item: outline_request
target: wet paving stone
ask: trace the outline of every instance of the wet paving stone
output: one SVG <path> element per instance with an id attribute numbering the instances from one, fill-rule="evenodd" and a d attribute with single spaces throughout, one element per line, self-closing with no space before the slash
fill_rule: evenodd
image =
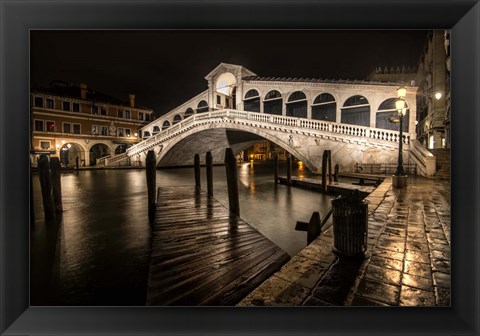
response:
<path id="1" fill-rule="evenodd" d="M 430 257 L 428 253 L 421 252 L 417 250 L 407 250 L 405 253 L 405 259 L 409 261 L 413 261 L 415 262 L 422 263 L 430 265 Z"/>
<path id="2" fill-rule="evenodd" d="M 396 252 L 403 253 L 405 249 L 405 242 L 402 240 L 396 240 L 390 237 L 383 235 L 379 238 L 379 239 L 377 246 L 390 251 Z"/>
<path id="3" fill-rule="evenodd" d="M 447 252 L 449 253 L 451 249 L 450 246 L 451 245 L 445 244 L 432 243 L 431 245 L 430 243 L 430 248 L 432 251 L 436 251 Z"/>
<path id="4" fill-rule="evenodd" d="M 398 302 L 400 291 L 400 287 L 398 286 L 375 282 L 364 278 L 360 283 L 357 289 L 357 295 L 390 305 L 396 306 Z"/>
<path id="5" fill-rule="evenodd" d="M 435 287 L 435 297 L 436 305 L 439 306 L 450 306 L 451 304 L 451 291 L 448 289 L 443 288 L 439 287 Z"/>
<path id="6" fill-rule="evenodd" d="M 406 286 L 402 286 L 400 296 L 400 306 L 435 306 L 435 294 L 432 292 L 424 291 L 419 289 Z"/>
<path id="7" fill-rule="evenodd" d="M 432 279 L 426 278 L 421 277 L 408 274 L 403 274 L 402 279 L 402 284 L 407 286 L 416 288 L 427 291 L 433 291 L 433 283 Z"/>
<path id="8" fill-rule="evenodd" d="M 403 263 L 401 260 L 397 260 L 393 259 L 380 257 L 376 255 L 373 255 L 370 259 L 370 265 L 373 265 L 385 268 L 387 268 L 399 271 L 403 271 Z"/>
<path id="9" fill-rule="evenodd" d="M 444 260 L 449 261 L 451 260 L 451 255 L 450 251 L 442 251 L 432 250 L 431 253 L 432 259 Z"/>
<path id="10" fill-rule="evenodd" d="M 311 296 L 303 303 L 303 306 L 333 306 L 333 305 L 329 303 L 315 297 Z"/>
<path id="11" fill-rule="evenodd" d="M 391 284 L 395 285 L 399 285 L 401 281 L 402 274 L 400 271 L 382 267 L 377 266 L 370 264 L 367 268 L 364 274 L 364 278 L 383 283 Z"/>
<path id="12" fill-rule="evenodd" d="M 432 259 L 432 271 L 435 272 L 439 272 L 449 274 L 451 273 L 451 265 L 450 261 L 437 259 Z"/>
<path id="13" fill-rule="evenodd" d="M 303 303 L 310 293 L 306 288 L 274 276 L 272 276 L 263 283 L 254 291 L 245 297 L 237 306 L 298 306 Z"/>
<path id="14" fill-rule="evenodd" d="M 386 229 L 385 227 L 384 233 L 392 237 L 397 237 L 402 238 L 406 237 L 406 230 L 404 229 L 399 229 L 387 227 Z"/>
<path id="15" fill-rule="evenodd" d="M 425 264 L 406 260 L 404 264 L 404 273 L 405 273 L 426 278 L 431 278 L 432 276 L 431 268 L 429 264 Z"/>
<path id="16" fill-rule="evenodd" d="M 304 287 L 311 289 L 315 287 L 317 283 L 326 271 L 330 265 L 323 263 L 319 263 L 305 257 L 295 256 L 285 265 L 284 265 L 280 271 L 276 273 L 276 276 L 290 282 L 294 282 Z"/>
<path id="17" fill-rule="evenodd" d="M 392 259 L 399 260 L 403 262 L 404 258 L 404 254 L 399 252 L 392 251 L 381 248 L 380 248 L 377 246 L 372 252 L 372 256 L 376 256 L 386 258 Z"/>
<path id="18" fill-rule="evenodd" d="M 367 298 L 357 295 L 355 295 L 355 296 L 351 303 L 352 306 L 389 306 L 389 305 Z"/>
<path id="19" fill-rule="evenodd" d="M 447 289 L 450 289 L 451 285 L 451 281 L 450 274 L 443 273 L 439 272 L 433 272 L 433 282 L 435 286 Z"/>
<path id="20" fill-rule="evenodd" d="M 429 252 L 429 249 L 428 244 L 415 241 L 407 241 L 406 245 L 406 249 L 409 250 L 415 250 L 427 253 Z"/>

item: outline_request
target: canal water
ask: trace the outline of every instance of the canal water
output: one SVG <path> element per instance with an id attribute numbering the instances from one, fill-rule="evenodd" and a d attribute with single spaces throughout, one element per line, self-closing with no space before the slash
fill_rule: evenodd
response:
<path id="1" fill-rule="evenodd" d="M 33 188 L 34 222 L 31 228 L 31 305 L 90 305 L 113 306 L 128 305 L 141 306 L 145 304 L 149 262 L 150 242 L 150 229 L 147 213 L 147 196 L 145 171 L 132 169 L 113 170 L 92 170 L 61 174 L 62 194 L 64 212 L 60 218 L 49 222 L 44 221 L 38 175 L 33 174 Z M 306 246 L 306 232 L 294 231 L 297 220 L 308 222 L 313 211 L 319 211 L 322 218 L 331 206 L 333 196 L 273 183 L 273 162 L 256 162 L 238 164 L 240 209 L 241 217 L 247 222 L 292 256 Z M 194 186 L 194 168 L 157 169 L 157 186 Z M 214 197 L 223 204 L 229 206 L 224 166 L 214 167 Z M 300 163 L 295 163 L 293 175 L 309 175 Z M 202 188 L 206 190 L 206 173 L 202 167 Z M 280 172 L 286 171 L 286 167 L 281 165 Z"/>

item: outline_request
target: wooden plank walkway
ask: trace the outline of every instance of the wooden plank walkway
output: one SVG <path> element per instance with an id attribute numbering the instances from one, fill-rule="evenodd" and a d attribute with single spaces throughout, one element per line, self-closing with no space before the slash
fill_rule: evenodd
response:
<path id="1" fill-rule="evenodd" d="M 290 258 L 287 254 L 263 235 L 202 190 L 195 191 L 195 187 L 160 187 L 158 191 L 154 226 L 153 230 L 150 267 L 147 298 L 147 305 L 196 306 L 200 305 L 217 306 L 228 306 L 236 304 L 271 275 L 280 269 Z"/>
<path id="2" fill-rule="evenodd" d="M 361 195 L 361 196 L 365 197 L 372 192 L 376 188 L 373 186 L 368 186 L 354 185 L 345 183 L 337 182 L 333 182 L 327 185 L 327 192 L 331 193 L 340 194 L 350 194 L 353 190 L 358 189 Z M 314 190 L 322 190 L 322 184 L 321 180 L 304 177 L 291 176 L 291 182 L 293 186 L 297 186 Z M 287 177 L 283 176 L 278 177 L 280 183 L 287 184 Z"/>

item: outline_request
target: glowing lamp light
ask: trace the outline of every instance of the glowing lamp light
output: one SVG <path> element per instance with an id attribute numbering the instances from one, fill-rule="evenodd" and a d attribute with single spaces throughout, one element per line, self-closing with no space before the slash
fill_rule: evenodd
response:
<path id="1" fill-rule="evenodd" d="M 441 99 L 442 95 L 442 93 L 441 92 L 437 92 L 436 94 L 435 92 L 435 97 L 437 100 Z"/>
<path id="2" fill-rule="evenodd" d="M 136 133 L 134 133 L 134 136 L 137 137 L 139 135 Z"/>
<path id="3" fill-rule="evenodd" d="M 67 147 L 70 148 L 71 148 L 71 144 L 67 144 Z"/>
<path id="4" fill-rule="evenodd" d="M 401 98 L 402 99 L 406 97 L 406 89 L 403 87 L 401 87 L 397 89 L 397 94 L 398 98 Z"/>
<path id="5" fill-rule="evenodd" d="M 397 111 L 399 111 L 399 114 L 405 107 L 405 101 L 402 99 L 400 99 L 396 101 L 395 104 Z"/>

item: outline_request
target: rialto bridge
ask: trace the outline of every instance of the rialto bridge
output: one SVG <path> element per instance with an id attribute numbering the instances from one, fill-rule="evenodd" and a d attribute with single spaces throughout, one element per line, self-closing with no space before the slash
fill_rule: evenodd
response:
<path id="1" fill-rule="evenodd" d="M 313 172 L 321 172 L 323 150 L 331 150 L 333 163 L 339 165 L 342 171 L 352 171 L 355 163 L 384 163 L 395 162 L 398 154 L 399 136 L 399 124 L 391 121 L 397 117 L 395 105 L 399 83 L 385 83 L 381 82 L 259 77 L 249 70 L 241 66 L 222 63 L 205 76 L 209 88 L 141 129 L 142 141 L 122 154 L 105 158 L 100 164 L 116 165 L 126 161 L 144 166 L 147 150 L 155 150 L 157 159 L 157 165 L 162 167 L 192 165 L 194 154 L 200 154 L 204 161 L 206 151 L 211 151 L 215 163 L 223 163 L 225 148 L 231 147 L 236 154 L 265 138 L 283 148 L 301 161 Z M 417 163 L 417 173 L 428 176 L 433 175 L 435 170 L 435 158 L 415 140 L 416 100 L 417 86 L 403 85 L 407 90 L 405 101 L 408 108 L 403 123 L 404 162 Z"/>

